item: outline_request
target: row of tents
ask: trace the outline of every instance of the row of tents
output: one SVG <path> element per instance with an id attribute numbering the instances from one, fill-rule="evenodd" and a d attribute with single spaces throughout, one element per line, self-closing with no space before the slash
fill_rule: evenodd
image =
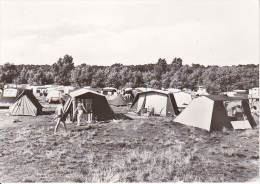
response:
<path id="1" fill-rule="evenodd" d="M 224 105 L 226 101 L 241 101 L 244 112 L 248 120 L 240 123 L 247 124 L 251 127 L 257 126 L 251 114 L 249 103 L 247 97 L 230 97 L 222 95 L 210 95 L 198 97 L 191 101 L 185 109 L 181 113 L 177 103 L 177 93 L 173 93 L 159 90 L 152 90 L 143 92 L 137 93 L 132 103 L 131 108 L 139 115 L 144 109 L 151 110 L 154 115 L 167 116 L 177 116 L 174 121 L 184 124 L 204 129 L 209 131 L 220 130 L 224 128 L 235 128 L 237 120 L 229 116 Z M 64 118 L 69 118 L 73 121 L 74 113 L 79 101 L 90 110 L 82 117 L 89 118 L 89 113 L 94 120 L 101 121 L 115 119 L 115 115 L 109 104 L 105 96 L 99 93 L 85 89 L 80 89 L 70 93 L 64 107 Z M 38 101 L 30 90 L 24 90 L 18 94 L 17 98 L 13 99 L 12 95 L 9 95 L 9 101 L 12 97 L 13 102 L 9 109 L 11 115 L 30 115 L 34 116 L 42 113 L 42 106 Z M 124 105 L 125 99 L 120 95 L 110 103 L 114 105 Z M 0 96 L 0 102 L 7 99 L 7 97 Z"/>
<path id="2" fill-rule="evenodd" d="M 147 109 L 152 108 L 154 114 L 162 116 L 177 116 L 177 118 L 173 121 L 188 125 L 204 129 L 208 131 L 220 130 L 224 128 L 224 127 L 228 129 L 232 128 L 247 127 L 253 127 L 257 125 L 251 114 L 250 108 L 247 97 L 230 97 L 222 95 L 214 95 L 202 96 L 192 100 L 190 104 L 180 113 L 175 97 L 176 94 L 171 92 L 156 90 L 152 90 L 150 91 L 142 92 L 137 94 L 131 106 L 131 107 L 136 113 L 140 113 L 143 109 Z M 77 106 L 75 102 L 79 100 L 84 103 L 84 99 L 92 99 L 92 110 L 90 113 L 98 120 L 106 120 L 115 118 L 113 111 L 110 107 L 108 102 L 104 95 L 90 91 L 86 89 L 82 89 L 70 93 L 70 97 L 65 105 L 65 109 L 66 115 L 70 114 L 73 118 L 73 112 Z M 232 101 L 241 101 L 247 121 L 238 121 L 233 117 L 229 116 L 224 105 L 225 103 Z M 120 95 L 109 104 L 118 105 L 118 102 L 123 104 L 119 104 L 124 106 L 124 98 Z M 243 124 L 238 126 L 238 123 Z M 87 106 L 89 104 L 84 104 Z"/>

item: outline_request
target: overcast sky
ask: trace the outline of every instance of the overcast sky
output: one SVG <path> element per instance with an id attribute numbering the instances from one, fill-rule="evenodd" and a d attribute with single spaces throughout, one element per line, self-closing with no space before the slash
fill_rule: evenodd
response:
<path id="1" fill-rule="evenodd" d="M 69 53 L 74 59 L 75 66 L 84 63 L 94 65 L 110 65 L 116 63 L 130 65 L 156 63 L 159 58 L 165 58 L 169 64 L 175 57 L 182 58 L 184 64 L 198 63 L 205 65 L 218 65 L 259 64 L 259 0 L 194 0 L 142 1 L 104 1 L 72 0 L 33 0 L 7 0 L 0 0 L 1 4 L 0 9 L 1 14 L 0 29 L 1 42 L 0 53 L 0 65 L 8 62 L 16 64 L 53 64 L 61 57 Z"/>

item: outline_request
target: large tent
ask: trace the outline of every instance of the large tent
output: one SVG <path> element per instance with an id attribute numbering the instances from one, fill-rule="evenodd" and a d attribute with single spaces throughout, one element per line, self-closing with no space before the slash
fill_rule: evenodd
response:
<path id="1" fill-rule="evenodd" d="M 257 126 L 251 114 L 250 109 L 248 98 L 242 97 L 230 97 L 222 95 L 210 95 L 208 96 L 204 96 L 196 98 L 190 103 L 174 121 L 184 124 L 196 127 L 210 131 L 218 130 L 222 130 L 224 127 L 230 129 L 235 129 L 235 125 L 238 123 L 247 124 L 252 127 Z M 246 121 L 238 121 L 233 117 L 229 117 L 225 108 L 224 103 L 226 101 L 233 101 L 238 100 L 242 102 L 242 106 L 244 110 L 244 114 L 246 115 L 247 119 Z"/>
<path id="2" fill-rule="evenodd" d="M 115 99 L 110 102 L 111 105 L 120 106 L 126 106 L 128 104 L 126 100 L 123 98 L 121 94 L 119 94 Z"/>
<path id="3" fill-rule="evenodd" d="M 150 91 L 143 92 L 137 93 L 137 94 L 135 98 L 131 107 L 132 109 L 136 110 L 137 113 L 140 113 L 141 109 L 146 108 L 146 109 L 150 109 L 153 108 L 155 114 L 164 116 L 177 115 L 179 114 L 179 112 L 173 93 L 166 91 L 156 90 L 152 90 Z"/>
<path id="4" fill-rule="evenodd" d="M 69 113 L 72 121 L 72 117 L 75 117 L 74 113 L 77 107 L 77 102 L 79 102 L 80 101 L 88 112 L 84 112 L 83 116 L 83 120 L 86 121 L 92 121 L 92 119 L 99 120 L 97 121 L 102 121 L 116 118 L 113 111 L 110 107 L 105 96 L 90 90 L 86 89 L 80 89 L 70 93 L 68 98 L 64 106 L 64 118 L 66 118 Z"/>
<path id="5" fill-rule="evenodd" d="M 43 108 L 33 94 L 31 90 L 23 90 L 22 92 L 14 102 L 9 108 L 9 111 L 11 115 L 24 115 L 35 116 L 39 114 L 42 114 L 42 108 Z"/>

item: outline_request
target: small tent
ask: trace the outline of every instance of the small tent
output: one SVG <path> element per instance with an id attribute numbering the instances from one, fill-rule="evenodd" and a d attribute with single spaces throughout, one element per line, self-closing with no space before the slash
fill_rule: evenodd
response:
<path id="1" fill-rule="evenodd" d="M 163 115 L 161 116 L 177 115 L 180 113 L 179 112 L 173 93 L 166 91 L 156 90 L 152 90 L 150 91 L 143 92 L 137 93 L 137 94 L 135 98 L 131 107 L 132 109 L 136 110 L 137 113 L 140 113 L 141 109 L 144 108 L 148 109 L 153 108 L 154 114 Z"/>
<path id="2" fill-rule="evenodd" d="M 115 98 L 115 99 L 110 102 L 111 105 L 118 106 L 126 106 L 128 104 L 126 100 L 123 98 L 121 94 L 119 95 Z"/>
<path id="3" fill-rule="evenodd" d="M 222 130 L 224 127 L 230 129 L 236 129 L 231 123 L 237 124 L 232 117 L 229 117 L 225 108 L 224 103 L 226 101 L 230 101 L 237 100 L 242 101 L 242 105 L 245 114 L 247 118 L 247 121 L 243 121 L 242 123 L 247 124 L 252 127 L 257 126 L 251 114 L 249 105 L 248 98 L 240 97 L 230 97 L 222 95 L 211 95 L 207 96 L 204 96 L 196 98 L 190 103 L 174 121 L 180 123 L 196 127 L 210 131 L 218 130 Z M 241 123 L 241 122 L 236 122 Z"/>
<path id="4" fill-rule="evenodd" d="M 116 118 L 113 111 L 110 107 L 105 96 L 93 91 L 88 90 L 83 88 L 72 92 L 69 95 L 69 97 L 66 102 L 64 106 L 64 118 L 66 118 L 70 113 L 71 120 L 73 121 L 72 117 L 76 117 L 74 113 L 77 107 L 77 102 L 81 102 L 87 111 L 88 112 L 84 112 L 83 116 L 83 120 L 86 121 L 92 121 L 92 119 L 99 120 L 97 121 L 102 121 Z"/>
<path id="5" fill-rule="evenodd" d="M 11 115 L 22 115 L 35 116 L 39 114 L 42 114 L 42 107 L 40 103 L 38 101 L 33 94 L 31 90 L 23 90 L 23 91 L 9 108 L 9 111 Z"/>
<path id="6" fill-rule="evenodd" d="M 20 89 L 12 88 L 6 88 L 8 89 L 4 89 L 2 93 L 0 93 L 0 107 L 9 108 L 14 102 L 17 98 L 22 92 L 24 90 Z"/>

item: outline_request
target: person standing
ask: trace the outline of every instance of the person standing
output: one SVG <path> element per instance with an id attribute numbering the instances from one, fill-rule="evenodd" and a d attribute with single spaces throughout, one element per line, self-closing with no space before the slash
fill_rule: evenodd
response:
<path id="1" fill-rule="evenodd" d="M 252 106 L 251 111 L 253 117 L 256 122 L 260 121 L 259 120 L 259 113 L 256 107 L 257 106 Z"/>
<path id="2" fill-rule="evenodd" d="M 55 111 L 57 115 L 56 114 L 57 122 L 54 130 L 54 134 L 57 134 L 57 130 L 60 123 L 62 123 L 65 130 L 67 133 L 67 130 L 65 122 L 63 119 L 64 107 L 65 102 L 66 101 L 62 100 L 60 105 L 56 108 L 56 111 Z"/>
<path id="3" fill-rule="evenodd" d="M 87 112 L 82 103 L 80 102 L 78 102 L 78 104 L 77 108 L 74 113 L 75 115 L 77 111 L 78 115 L 77 116 L 77 125 L 75 126 L 80 126 L 80 123 L 83 118 L 83 115 L 84 111 Z"/>

